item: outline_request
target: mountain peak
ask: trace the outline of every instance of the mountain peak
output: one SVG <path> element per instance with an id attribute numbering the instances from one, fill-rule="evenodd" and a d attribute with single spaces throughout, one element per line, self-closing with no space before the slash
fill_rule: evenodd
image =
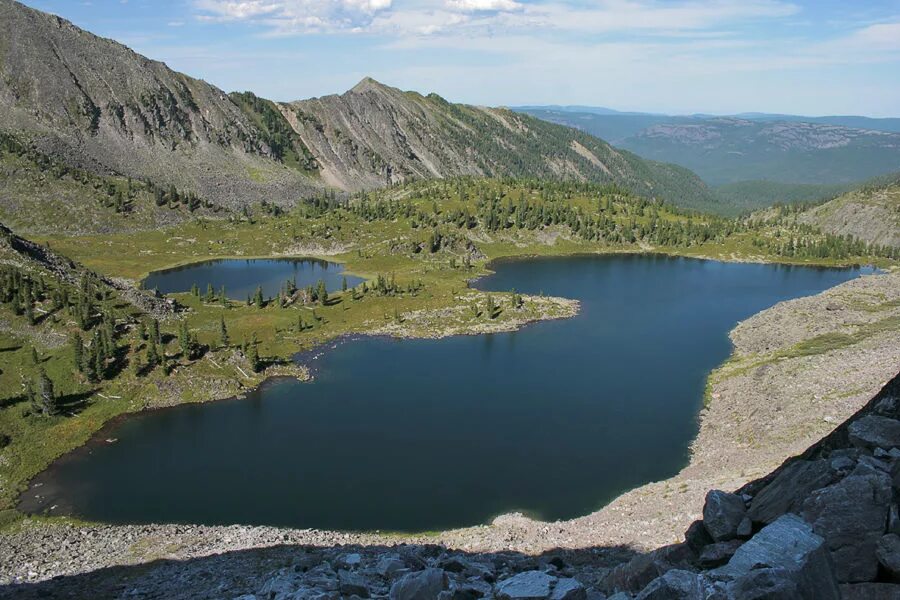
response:
<path id="1" fill-rule="evenodd" d="M 350 92 L 360 94 L 375 90 L 383 90 L 388 87 L 371 77 L 366 76 L 350 90 Z"/>

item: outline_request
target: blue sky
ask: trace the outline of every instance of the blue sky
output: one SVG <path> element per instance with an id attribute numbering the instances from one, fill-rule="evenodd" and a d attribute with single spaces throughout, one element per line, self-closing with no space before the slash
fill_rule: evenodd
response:
<path id="1" fill-rule="evenodd" d="M 900 0 L 881 1 L 679 0 L 29 0 L 24 3 L 64 17 L 93 32 L 122 42 L 139 52 L 229 91 L 246 89 L 276 100 L 290 100 L 344 91 L 367 75 L 399 88 L 438 93 L 451 100 L 485 105 L 582 104 L 629 110 L 676 113 L 765 111 L 813 115 L 834 114 L 900 116 Z"/>

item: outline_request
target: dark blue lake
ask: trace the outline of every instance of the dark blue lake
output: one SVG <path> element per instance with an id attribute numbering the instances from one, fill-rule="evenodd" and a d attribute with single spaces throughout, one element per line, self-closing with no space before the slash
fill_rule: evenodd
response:
<path id="1" fill-rule="evenodd" d="M 314 383 L 273 380 L 246 398 L 163 410 L 128 417 L 100 435 L 119 439 L 115 444 L 91 444 L 63 458 L 39 478 L 47 506 L 92 519 L 117 522 L 235 523 L 360 530 L 429 530 L 484 523 L 499 514 L 520 510 L 547 520 L 575 517 L 597 509 L 625 490 L 673 475 L 687 462 L 689 443 L 696 434 L 706 375 L 730 355 L 728 332 L 738 321 L 782 300 L 816 293 L 859 275 L 860 271 L 727 263 L 652 256 L 596 256 L 511 261 L 495 264 L 496 274 L 479 282 L 481 288 L 568 296 L 582 300 L 582 312 L 574 319 L 533 324 L 516 333 L 408 341 L 375 338 L 347 341 L 319 358 Z"/>
<path id="2" fill-rule="evenodd" d="M 352 287 L 362 282 L 361 278 L 343 274 L 343 265 L 315 259 L 275 258 L 270 259 L 221 259 L 199 262 L 180 267 L 152 272 L 142 283 L 145 289 L 156 289 L 162 294 L 189 292 L 195 283 L 202 293 L 206 293 L 207 285 L 211 284 L 216 292 L 225 285 L 227 297 L 241 301 L 254 293 L 259 285 L 265 297 L 275 297 L 287 280 L 293 280 L 300 289 L 316 284 L 323 279 L 329 292 L 341 289 L 343 277 L 346 277 L 348 286 Z"/>

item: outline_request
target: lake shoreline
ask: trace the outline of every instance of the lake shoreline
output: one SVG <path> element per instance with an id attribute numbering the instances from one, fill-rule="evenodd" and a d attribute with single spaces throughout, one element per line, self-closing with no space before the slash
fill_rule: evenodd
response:
<path id="1" fill-rule="evenodd" d="M 399 332 L 395 330 L 389 332 L 379 329 L 367 332 L 349 333 L 328 340 L 308 350 L 293 355 L 294 364 L 301 362 L 308 368 L 314 369 L 314 365 L 321 356 L 342 344 L 366 337 L 414 338 L 418 339 L 444 337 L 452 335 L 475 335 L 505 331 L 517 330 L 529 323 L 548 319 L 548 315 L 542 315 L 538 318 L 524 319 L 505 323 L 500 327 L 491 331 L 484 331 L 481 327 L 448 333 L 444 335 L 417 335 L 417 329 L 412 328 Z M 85 451 L 89 451 L 91 440 L 95 444 L 113 436 L 108 433 L 126 417 L 148 413 L 146 411 L 131 412 L 120 415 L 106 425 L 91 437 Z M 278 376 L 272 377 L 264 374 L 265 379 L 257 386 L 243 391 L 237 396 L 231 395 L 219 398 L 211 398 L 208 400 L 241 400 L 249 394 L 257 393 L 280 380 Z M 568 302 L 569 314 L 555 316 L 551 318 L 565 318 L 577 314 L 578 301 L 566 301 L 556 298 L 544 298 L 550 302 Z M 47 478 L 53 478 L 46 468 L 29 482 L 29 489 L 23 496 L 32 492 L 35 484 L 44 483 Z M 677 259 L 664 254 L 656 254 L 652 256 L 671 260 Z M 19 502 L 19 507 L 29 513 L 28 503 Z M 418 329 L 430 333 L 434 331 L 433 326 Z M 642 256 L 631 253 L 620 253 L 623 257 Z M 587 254 L 587 258 L 607 255 Z M 538 297 L 529 296 L 533 301 Z M 698 413 L 693 420 L 700 418 Z M 505 512 L 501 517 L 509 516 Z M 485 294 L 489 292 L 479 291 Z M 504 261 L 509 259 L 499 259 Z"/>
<path id="2" fill-rule="evenodd" d="M 267 547 L 284 544 L 307 544 L 318 547 L 357 545 L 361 547 L 436 544 L 467 551 L 520 551 L 532 555 L 554 548 L 584 548 L 609 543 L 613 539 L 645 549 L 670 541 L 680 524 L 692 520 L 700 509 L 695 500 L 702 500 L 701 487 L 729 483 L 730 476 L 698 479 L 687 474 L 688 488 L 672 497 L 673 487 L 664 481 L 633 490 L 595 514 L 565 522 L 537 522 L 515 514 L 498 517 L 491 525 L 448 531 L 438 534 L 410 535 L 358 534 L 263 527 L 213 527 L 182 525 L 119 526 L 84 523 L 63 518 L 26 520 L 3 533 L 9 553 L 0 553 L 0 572 L 4 573 L 3 582 L 44 580 L 57 575 L 72 574 L 118 564 L 138 564 L 157 554 L 162 544 L 170 545 L 178 550 L 163 551 L 163 555 L 181 560 L 229 551 L 254 549 L 263 554 Z M 891 290 L 891 284 L 900 281 L 900 273 L 857 279 L 814 296 L 779 304 L 739 324 L 731 333 L 739 342 L 751 331 L 757 330 L 780 314 L 795 314 L 798 308 L 815 311 L 814 315 L 830 314 L 825 307 L 839 298 L 850 305 L 857 297 L 868 297 L 873 279 L 892 277 L 883 287 Z M 853 355 L 864 348 L 863 363 L 889 347 L 894 354 L 881 360 L 879 368 L 861 373 L 852 396 L 840 402 L 843 412 L 853 412 L 872 389 L 878 389 L 888 365 L 900 364 L 900 350 L 883 336 L 864 343 L 865 348 L 851 347 Z M 805 380 L 820 381 L 835 364 L 845 360 L 847 353 L 826 352 L 809 365 Z M 713 408 L 744 400 L 731 388 L 720 382 L 712 385 L 716 397 Z M 777 448 L 777 463 L 818 433 L 808 432 L 788 447 Z M 79 554 L 92 556 L 91 563 L 76 560 L 55 550 L 47 554 L 46 548 L 79 548 Z M 767 390 L 792 397 L 792 388 L 781 381 L 780 388 Z M 754 478 L 755 471 L 742 474 L 736 483 Z M 708 426 L 713 415 L 705 411 L 702 419 Z M 682 510 L 671 510 L 687 501 Z M 807 413 L 802 419 L 808 423 L 811 416 Z M 695 445 L 695 453 L 705 449 Z M 772 384 L 780 383 L 773 375 Z M 714 447 L 705 451 L 718 453 Z"/>

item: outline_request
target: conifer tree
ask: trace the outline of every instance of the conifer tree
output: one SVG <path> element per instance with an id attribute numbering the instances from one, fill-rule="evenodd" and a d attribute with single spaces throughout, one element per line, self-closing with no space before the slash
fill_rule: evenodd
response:
<path id="1" fill-rule="evenodd" d="M 317 296 L 318 300 L 323 306 L 327 304 L 328 300 L 328 294 L 325 282 L 324 280 L 320 279 L 317 285 Z"/>
<path id="2" fill-rule="evenodd" d="M 56 397 L 53 382 L 42 368 L 39 373 L 38 380 L 37 396 L 39 408 L 44 415 L 51 415 L 57 413 Z"/>
<path id="3" fill-rule="evenodd" d="M 159 354 L 157 346 L 155 340 L 151 337 L 148 343 L 147 352 L 147 364 L 149 369 L 152 370 L 159 364 Z"/>
<path id="4" fill-rule="evenodd" d="M 255 293 L 254 298 L 254 302 L 257 308 L 263 308 L 264 304 L 264 300 L 261 286 L 258 286 Z"/>
<path id="5" fill-rule="evenodd" d="M 342 276 L 342 292 L 346 292 L 348 288 L 348 284 L 346 276 Z"/>
<path id="6" fill-rule="evenodd" d="M 224 317 L 220 317 L 220 344 L 222 348 L 228 348 L 230 340 L 225 321 L 224 322 Z"/>
<path id="7" fill-rule="evenodd" d="M 73 360 L 76 371 L 83 371 L 84 349 L 83 342 L 80 334 L 76 332 L 71 335 L 70 340 L 70 344 L 73 350 Z"/>
<path id="8" fill-rule="evenodd" d="M 253 333 L 252 339 L 247 348 L 247 357 L 251 368 L 254 372 L 258 372 L 260 367 L 260 362 L 258 350 L 258 340 L 255 333 Z"/>

